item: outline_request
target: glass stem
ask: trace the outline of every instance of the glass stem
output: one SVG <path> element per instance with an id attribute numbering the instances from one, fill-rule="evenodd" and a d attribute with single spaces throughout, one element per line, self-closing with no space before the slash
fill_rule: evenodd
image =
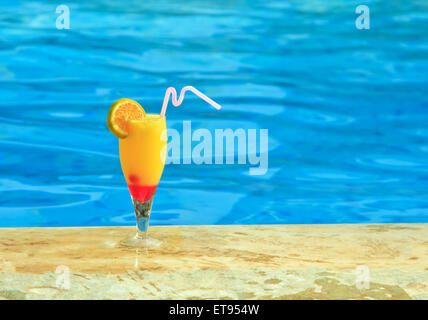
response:
<path id="1" fill-rule="evenodd" d="M 136 217 L 136 227 L 137 231 L 136 238 L 141 239 L 145 239 L 147 236 L 147 230 L 148 230 L 150 214 L 153 201 L 153 197 L 143 202 L 141 202 L 133 198 L 132 200 L 133 200 L 134 209 Z"/>

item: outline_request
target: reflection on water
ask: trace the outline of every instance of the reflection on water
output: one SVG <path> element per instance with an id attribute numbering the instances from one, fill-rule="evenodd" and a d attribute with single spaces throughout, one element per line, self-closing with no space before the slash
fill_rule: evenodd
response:
<path id="1" fill-rule="evenodd" d="M 184 5 L 169 1 L 133 1 L 127 6 L 112 0 L 70 2 L 70 30 L 55 30 L 55 1 L 18 1 L 0 4 L 0 122 L 0 226 L 62 226 L 131 225 L 135 223 L 132 205 L 121 171 L 116 138 L 106 129 L 105 120 L 110 103 L 121 97 L 137 99 L 150 112 L 159 112 L 166 87 L 193 85 L 224 106 L 221 111 L 210 110 L 199 100 L 188 95 L 182 108 L 168 109 L 168 126 L 180 130 L 182 120 L 192 120 L 192 128 L 269 129 L 269 172 L 264 176 L 248 176 L 248 166 L 228 165 L 221 166 L 171 165 L 166 167 L 154 201 L 151 224 L 238 224 L 392 222 L 428 222 L 428 98 L 426 94 L 428 67 L 428 5 L 426 1 L 371 1 L 371 30 L 355 29 L 355 1 L 188 1 Z"/>

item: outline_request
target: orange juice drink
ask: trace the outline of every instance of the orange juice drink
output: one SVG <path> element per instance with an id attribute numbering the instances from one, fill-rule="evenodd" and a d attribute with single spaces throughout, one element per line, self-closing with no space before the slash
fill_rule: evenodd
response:
<path id="1" fill-rule="evenodd" d="M 162 174 L 164 167 L 166 154 L 165 150 L 167 141 L 164 137 L 166 137 L 166 124 L 165 117 L 157 114 L 146 114 L 145 118 L 141 120 L 134 120 L 128 121 L 127 126 L 128 137 L 119 140 L 119 151 L 122 170 L 128 186 L 132 198 L 141 202 L 145 202 L 153 197 Z"/>

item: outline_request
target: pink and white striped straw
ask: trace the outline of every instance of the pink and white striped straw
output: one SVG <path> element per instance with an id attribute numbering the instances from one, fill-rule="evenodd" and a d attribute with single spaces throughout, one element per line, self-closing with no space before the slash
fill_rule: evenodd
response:
<path id="1" fill-rule="evenodd" d="M 178 107 L 183 101 L 185 92 L 187 91 L 191 91 L 198 96 L 204 100 L 218 110 L 221 109 L 221 106 L 211 99 L 202 93 L 192 86 L 187 86 L 183 87 L 180 93 L 179 99 L 177 101 L 177 93 L 174 87 L 169 87 L 166 91 L 161 111 L 160 115 L 165 116 L 166 111 L 169 100 L 169 96 L 172 95 L 172 104 L 176 107 Z"/>

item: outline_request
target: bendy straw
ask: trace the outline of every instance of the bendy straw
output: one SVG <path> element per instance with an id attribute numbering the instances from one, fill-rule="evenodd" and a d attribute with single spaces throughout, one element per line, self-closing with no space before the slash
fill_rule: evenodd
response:
<path id="1" fill-rule="evenodd" d="M 172 95 L 172 104 L 176 107 L 178 107 L 183 101 L 185 92 L 187 91 L 191 91 L 198 96 L 204 100 L 218 110 L 221 109 L 221 106 L 211 99 L 192 86 L 187 86 L 183 87 L 180 93 L 179 99 L 177 101 L 177 93 L 174 87 L 169 87 L 166 91 L 161 111 L 160 115 L 165 116 L 166 111 L 169 100 L 170 95 Z"/>

